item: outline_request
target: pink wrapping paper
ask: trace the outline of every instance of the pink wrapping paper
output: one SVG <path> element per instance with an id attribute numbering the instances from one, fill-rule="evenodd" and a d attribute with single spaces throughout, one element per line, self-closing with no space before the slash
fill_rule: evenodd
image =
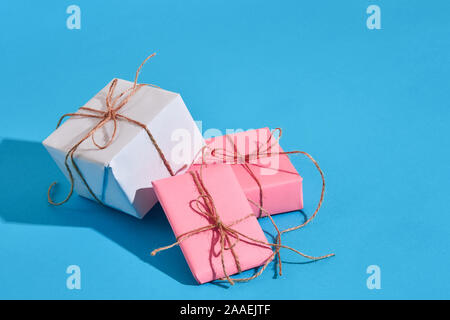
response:
<path id="1" fill-rule="evenodd" d="M 181 175 L 159 180 L 153 182 L 153 187 L 174 232 L 177 237 L 185 233 L 211 224 L 208 218 L 190 208 L 190 202 L 198 197 L 199 193 L 191 175 L 187 173 Z M 212 197 L 222 222 L 226 225 L 246 216 L 253 212 L 230 166 L 215 166 L 208 168 L 203 168 L 202 177 L 205 185 Z M 219 232 L 214 229 L 195 234 L 181 242 L 180 246 L 191 271 L 197 282 L 204 283 L 224 277 L 220 254 Z M 234 248 L 239 259 L 242 270 L 247 270 L 264 264 L 272 254 L 272 249 L 261 244 L 254 244 L 241 239 Z M 267 243 L 267 240 L 255 217 L 252 216 L 232 226 L 232 228 L 248 236 Z M 238 272 L 235 262 L 230 250 L 225 250 L 225 264 L 227 273 L 231 275 Z"/>
<path id="2" fill-rule="evenodd" d="M 302 178 L 298 173 L 287 155 L 283 154 L 276 154 L 271 156 L 258 159 L 249 159 L 248 162 L 250 168 L 261 184 L 263 197 L 263 208 L 272 215 L 280 213 L 303 209 L 302 182 Z M 247 198 L 258 204 L 260 203 L 260 190 L 258 184 L 247 170 L 241 163 L 246 160 L 244 156 L 256 153 L 259 146 L 267 145 L 267 141 L 271 133 L 267 127 L 262 129 L 252 130 L 213 138 L 206 141 L 208 148 L 203 159 L 209 166 L 223 166 L 224 162 L 230 163 L 233 170 Z M 269 144 L 272 146 L 270 149 L 272 153 L 281 152 L 283 151 L 273 136 Z M 200 157 L 189 170 L 198 170 L 202 159 Z M 250 202 L 252 209 L 255 214 L 259 215 L 260 211 L 259 207 Z M 213 156 L 210 151 L 215 149 L 218 150 Z M 241 162 L 239 162 L 239 157 L 241 157 Z"/>

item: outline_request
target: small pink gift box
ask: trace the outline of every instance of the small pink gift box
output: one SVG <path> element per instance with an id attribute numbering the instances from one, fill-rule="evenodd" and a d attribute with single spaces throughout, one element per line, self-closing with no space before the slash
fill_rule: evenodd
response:
<path id="1" fill-rule="evenodd" d="M 191 271 L 198 283 L 204 283 L 225 277 L 221 257 L 220 234 L 218 228 L 211 228 L 186 237 L 180 241 L 186 234 L 204 227 L 208 228 L 213 222 L 211 218 L 198 210 L 198 203 L 192 203 L 197 199 L 199 203 L 204 198 L 199 198 L 200 193 L 193 174 L 188 173 L 152 182 L 154 189 L 177 239 Z M 267 240 L 253 213 L 251 208 L 230 166 L 216 166 L 202 169 L 201 175 L 202 181 L 214 202 L 217 214 L 223 224 L 251 238 L 256 239 L 262 243 L 253 243 L 248 241 L 241 236 L 239 242 L 231 233 L 227 233 L 231 240 L 231 244 L 227 242 L 226 247 L 232 246 L 235 254 L 238 258 L 240 266 L 242 271 L 257 267 L 268 261 L 274 253 L 267 244 Z M 225 270 L 229 276 L 238 273 L 236 261 L 230 249 L 223 250 Z"/>
<path id="2" fill-rule="evenodd" d="M 208 147 L 205 151 L 203 157 L 198 158 L 195 163 L 191 166 L 190 170 L 198 170 L 203 159 L 204 164 L 217 166 L 221 166 L 225 163 L 230 164 L 246 196 L 249 200 L 254 214 L 260 215 L 260 204 L 270 215 L 303 209 L 302 179 L 286 154 L 279 154 L 282 150 L 277 141 L 268 128 L 263 128 L 212 138 L 206 141 Z"/>

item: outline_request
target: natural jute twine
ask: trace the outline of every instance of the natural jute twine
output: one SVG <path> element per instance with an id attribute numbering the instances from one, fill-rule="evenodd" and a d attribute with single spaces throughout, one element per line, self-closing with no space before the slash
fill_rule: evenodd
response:
<path id="1" fill-rule="evenodd" d="M 119 112 L 128 102 L 133 95 L 141 88 L 147 85 L 157 87 L 151 84 L 138 84 L 137 82 L 140 71 L 143 65 L 151 58 L 157 54 L 153 53 L 144 60 L 136 71 L 135 79 L 132 87 L 114 96 L 116 86 L 119 79 L 114 79 L 109 87 L 108 93 L 106 97 L 106 110 L 104 111 L 82 106 L 79 110 L 89 111 L 94 114 L 80 112 L 64 114 L 58 122 L 57 127 L 58 128 L 66 116 L 67 117 L 94 118 L 99 119 L 99 122 L 67 152 L 64 163 L 69 176 L 70 184 L 70 190 L 65 199 L 59 202 L 55 202 L 51 196 L 52 187 L 58 182 L 53 182 L 48 189 L 48 202 L 54 205 L 59 205 L 63 204 L 69 200 L 73 193 L 75 180 L 71 169 L 69 165 L 69 158 L 73 167 L 83 183 L 93 198 L 100 203 L 103 204 L 102 202 L 94 193 L 84 177 L 74 159 L 74 155 L 80 145 L 90 137 L 93 143 L 99 150 L 103 150 L 111 145 L 116 135 L 118 122 L 121 120 L 138 126 L 144 129 L 159 155 L 164 165 L 171 176 L 175 175 L 163 152 L 156 141 L 149 129 L 145 124 L 119 113 Z M 109 121 L 113 121 L 113 132 L 110 138 L 104 145 L 99 145 L 95 139 L 95 132 L 106 125 Z M 178 171 L 187 167 L 185 166 Z"/>
<path id="2" fill-rule="evenodd" d="M 276 243 L 267 243 L 244 234 L 231 227 L 255 215 L 252 213 L 230 223 L 224 224 L 221 219 L 211 195 L 208 191 L 202 177 L 202 164 L 199 171 L 189 172 L 199 193 L 198 197 L 190 202 L 190 206 L 192 210 L 208 219 L 210 224 L 187 232 L 177 236 L 176 240 L 173 244 L 156 249 L 151 252 L 152 257 L 158 253 L 158 252 L 169 249 L 179 244 L 185 240 L 197 234 L 207 231 L 217 231 L 219 234 L 221 263 L 225 277 L 218 280 L 226 280 L 232 285 L 236 282 L 247 282 L 260 276 L 272 260 L 279 254 L 279 249 L 284 248 L 290 250 L 306 258 L 313 260 L 318 260 L 334 256 L 334 254 L 329 254 L 318 257 L 309 256 L 293 248 L 281 244 L 281 233 L 270 214 L 261 207 L 259 208 L 267 214 L 277 232 L 277 239 Z M 273 252 L 257 272 L 252 276 L 245 278 L 231 278 L 226 269 L 225 259 L 224 255 L 226 250 L 230 250 L 239 273 L 242 271 L 241 268 L 239 258 L 234 249 L 241 239 L 245 239 L 246 242 L 256 246 L 270 247 L 274 247 Z M 202 159 L 204 156 L 204 151 L 206 147 L 202 148 Z M 281 259 L 279 259 L 280 268 L 279 271 L 281 276 Z"/>

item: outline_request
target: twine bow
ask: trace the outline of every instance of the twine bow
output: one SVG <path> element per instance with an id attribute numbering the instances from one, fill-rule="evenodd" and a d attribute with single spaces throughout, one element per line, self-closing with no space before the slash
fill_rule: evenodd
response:
<path id="1" fill-rule="evenodd" d="M 94 193 L 84 177 L 74 159 L 74 155 L 80 145 L 90 137 L 94 145 L 100 150 L 105 149 L 111 145 L 116 135 L 118 122 L 121 120 L 138 126 L 144 129 L 159 155 L 164 165 L 172 177 L 175 174 L 158 144 L 148 128 L 145 124 L 119 113 L 119 112 L 138 91 L 142 87 L 147 85 L 157 87 L 151 84 L 138 84 L 137 82 L 140 71 L 143 65 L 151 58 L 157 54 L 153 53 L 144 60 L 136 71 L 135 79 L 132 87 L 114 96 L 115 90 L 117 85 L 118 79 L 114 79 L 111 83 L 105 100 L 106 110 L 98 110 L 84 106 L 79 109 L 87 112 L 68 113 L 63 115 L 58 122 L 57 129 L 66 117 L 71 117 L 92 118 L 99 119 L 99 122 L 67 152 L 64 163 L 69 176 L 71 186 L 68 194 L 65 199 L 59 202 L 52 201 L 51 193 L 52 189 L 57 182 L 53 182 L 48 189 L 48 201 L 53 205 L 59 205 L 63 204 L 69 200 L 73 193 L 74 185 L 74 177 L 71 169 L 69 165 L 69 159 L 82 182 L 86 187 L 88 191 L 95 200 L 102 204 L 102 202 Z M 111 121 L 113 122 L 113 133 L 104 145 L 98 144 L 95 138 L 95 132 Z M 186 167 L 184 165 L 179 171 Z"/>
<path id="2" fill-rule="evenodd" d="M 232 148 L 232 152 L 226 148 L 215 148 L 211 150 L 211 156 L 217 159 L 221 159 L 223 163 L 240 164 L 249 174 L 258 186 L 259 192 L 259 216 L 261 217 L 263 210 L 263 190 L 262 185 L 260 181 L 250 166 L 251 161 L 265 157 L 269 157 L 274 155 L 271 150 L 277 143 L 281 135 L 281 128 L 274 129 L 279 131 L 279 136 L 276 141 L 272 143 L 272 139 L 274 134 L 274 131 L 271 132 L 266 142 L 261 144 L 257 144 L 254 152 L 245 154 L 241 154 L 237 146 L 230 135 L 225 136 L 231 144 Z M 204 158 L 202 158 L 202 162 L 204 163 Z"/>
<path id="3" fill-rule="evenodd" d="M 202 215 L 209 220 L 210 224 L 184 233 L 178 236 L 173 244 L 156 249 L 151 252 L 152 257 L 159 252 L 181 244 L 185 240 L 197 234 L 207 231 L 216 230 L 219 235 L 221 264 L 225 277 L 218 280 L 227 280 L 231 286 L 236 282 L 245 282 L 259 277 L 279 252 L 280 248 L 286 248 L 306 258 L 313 260 L 318 260 L 334 256 L 334 254 L 330 254 L 318 257 L 310 256 L 290 247 L 281 244 L 280 231 L 269 213 L 267 214 L 276 230 L 278 234 L 277 239 L 277 243 L 268 243 L 242 233 L 231 227 L 255 215 L 252 213 L 247 215 L 228 224 L 224 224 L 220 218 L 212 197 L 206 188 L 202 178 L 202 167 L 200 167 L 200 172 L 189 172 L 199 193 L 198 197 L 190 202 L 191 209 L 197 213 Z M 231 278 L 226 269 L 225 256 L 225 251 L 230 250 L 239 274 L 242 272 L 240 264 L 239 258 L 234 249 L 241 239 L 245 239 L 249 243 L 256 246 L 271 247 L 275 247 L 272 253 L 259 270 L 252 276 L 245 278 Z M 281 260 L 279 260 L 280 266 L 280 276 L 281 274 Z"/>
<path id="4" fill-rule="evenodd" d="M 231 143 L 233 151 L 231 152 L 224 148 L 216 148 L 211 150 L 211 156 L 217 159 L 222 159 L 224 163 L 231 163 L 243 165 L 258 185 L 260 193 L 259 202 L 260 215 L 263 210 L 263 192 L 261 183 L 256 175 L 249 166 L 253 160 L 279 155 L 302 154 L 309 158 L 313 163 L 317 169 L 321 177 L 322 183 L 322 188 L 320 198 L 317 206 L 312 216 L 302 224 L 282 231 L 282 233 L 295 230 L 299 228 L 303 227 L 313 220 L 316 216 L 321 207 L 323 201 L 325 190 L 325 178 L 323 172 L 315 159 L 307 152 L 295 150 L 293 151 L 272 152 L 272 148 L 277 145 L 282 135 L 282 128 L 275 128 L 270 134 L 266 142 L 257 145 L 256 149 L 254 152 L 242 155 L 239 151 L 235 143 L 229 135 L 226 136 Z M 280 133 L 273 143 L 272 141 L 275 132 Z M 202 156 L 202 165 L 205 165 L 205 158 Z"/>

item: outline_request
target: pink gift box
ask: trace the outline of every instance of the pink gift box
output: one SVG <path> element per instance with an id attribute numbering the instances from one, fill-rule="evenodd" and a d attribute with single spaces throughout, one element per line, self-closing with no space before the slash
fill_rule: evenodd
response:
<path id="1" fill-rule="evenodd" d="M 159 180 L 153 182 L 153 187 L 171 226 L 177 238 L 186 233 L 211 224 L 210 218 L 192 209 L 192 201 L 198 198 L 200 193 L 190 173 L 185 174 Z M 231 224 L 251 214 L 252 210 L 230 166 L 213 166 L 202 170 L 203 183 L 213 199 L 218 214 L 225 225 Z M 218 230 L 214 228 L 209 230 L 197 233 L 180 242 L 180 246 L 191 271 L 197 282 L 204 283 L 224 277 L 220 254 L 221 250 Z M 272 249 L 261 244 L 256 244 L 242 239 L 233 247 L 239 260 L 242 271 L 257 267 L 265 263 L 272 254 Z M 262 242 L 268 243 L 264 233 L 257 221 L 253 215 L 231 226 L 235 230 Z M 229 276 L 238 272 L 235 260 L 230 250 L 224 250 L 224 258 L 226 271 Z M 236 239 L 232 238 L 232 243 Z"/>
<path id="2" fill-rule="evenodd" d="M 276 154 L 283 151 L 277 142 L 276 137 L 272 137 L 268 143 L 271 133 L 267 127 L 208 139 L 206 142 L 208 146 L 204 153 L 203 160 L 208 166 L 221 166 L 225 163 L 230 164 L 247 198 L 260 205 L 260 189 L 255 177 L 260 182 L 262 193 L 262 206 L 270 215 L 303 209 L 302 179 L 286 154 Z M 198 170 L 203 157 L 199 157 L 189 170 Z M 259 207 L 250 202 L 253 212 L 259 216 L 260 212 Z M 268 152 L 274 155 L 266 156 L 266 146 L 270 146 Z M 263 156 L 257 159 L 258 150 Z M 249 172 L 248 168 L 253 172 L 254 178 Z M 247 169 L 244 163 L 249 164 Z"/>

